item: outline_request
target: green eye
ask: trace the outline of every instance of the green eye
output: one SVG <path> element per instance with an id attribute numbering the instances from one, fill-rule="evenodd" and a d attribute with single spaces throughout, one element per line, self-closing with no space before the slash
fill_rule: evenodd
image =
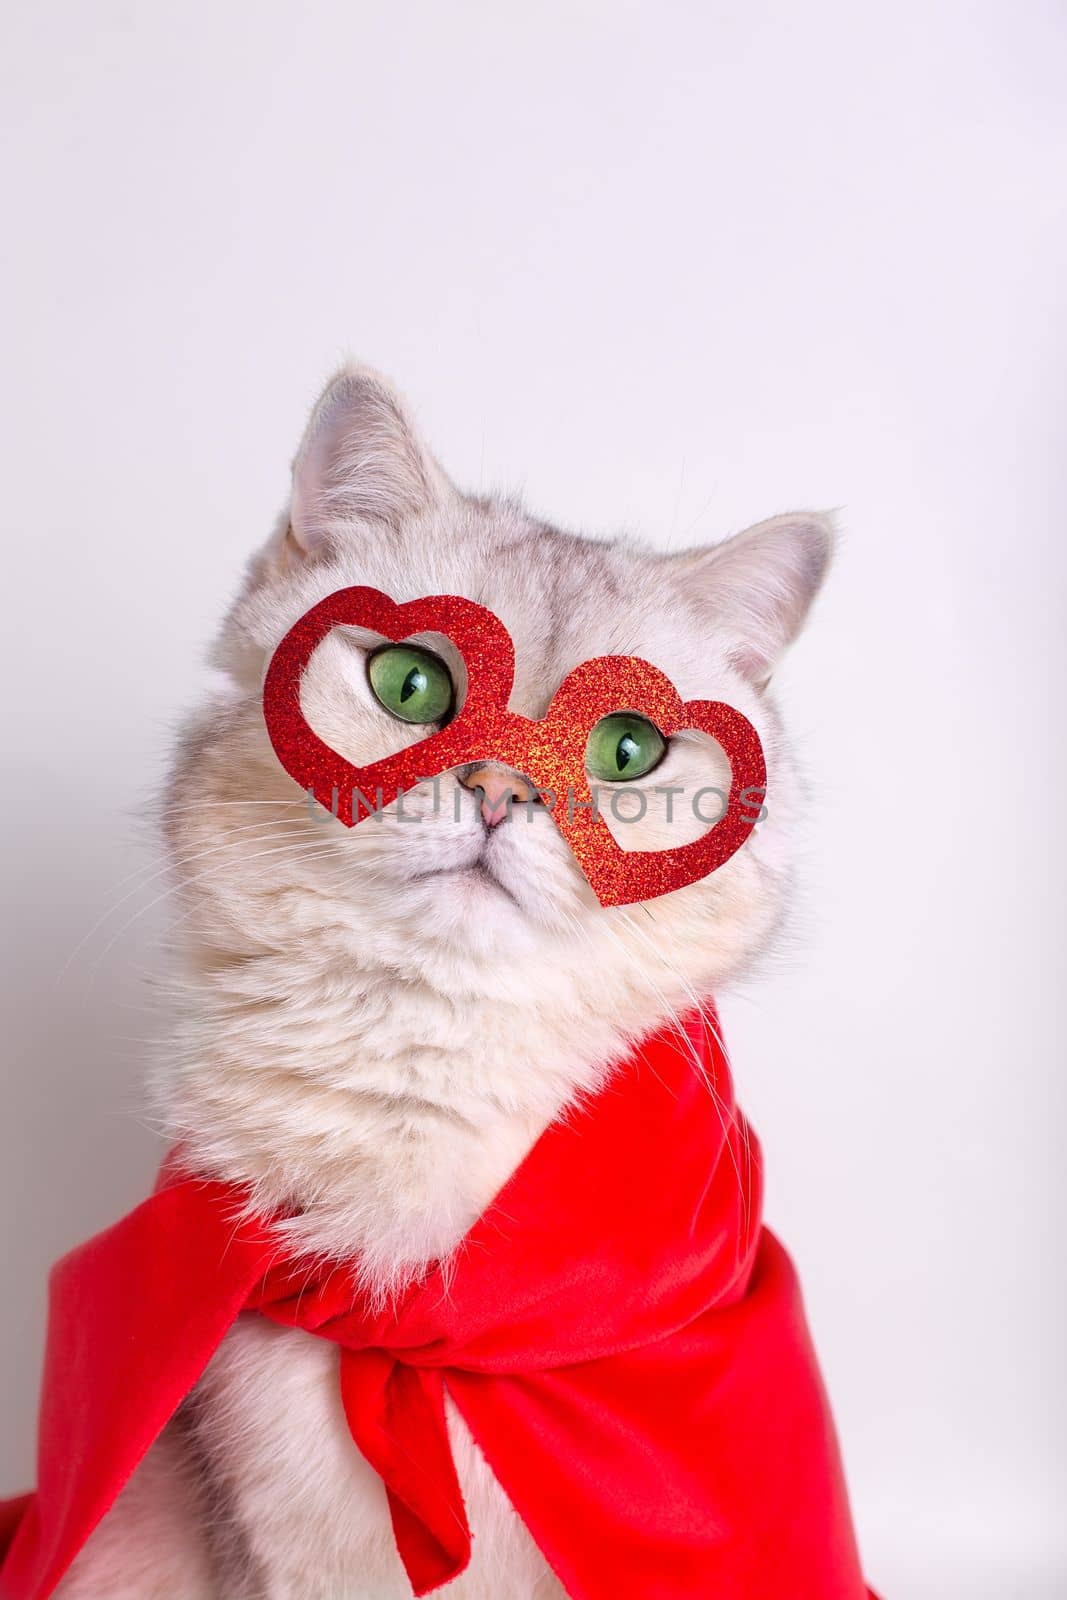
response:
<path id="1" fill-rule="evenodd" d="M 449 671 L 441 660 L 430 652 L 412 645 L 401 645 L 382 647 L 372 655 L 368 664 L 368 678 L 375 696 L 390 713 L 407 722 L 427 724 L 444 720 L 453 706 L 453 684 Z"/>
<path id="2" fill-rule="evenodd" d="M 662 758 L 666 750 L 666 741 L 654 724 L 643 717 L 629 713 L 616 713 L 602 718 L 591 731 L 586 748 L 586 768 L 594 776 L 607 782 L 621 782 L 641 777 L 653 769 Z"/>

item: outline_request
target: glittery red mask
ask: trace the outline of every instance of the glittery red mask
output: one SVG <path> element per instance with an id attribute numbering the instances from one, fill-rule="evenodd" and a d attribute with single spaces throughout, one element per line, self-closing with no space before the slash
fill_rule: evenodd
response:
<path id="1" fill-rule="evenodd" d="M 667 677 L 650 663 L 634 656 L 602 656 L 579 664 L 560 684 L 542 720 L 531 720 L 507 709 L 514 678 L 514 647 L 506 628 L 490 610 L 461 596 L 432 596 L 401 604 L 370 587 L 349 587 L 329 595 L 304 614 L 281 641 L 270 662 L 263 690 L 264 717 L 274 750 L 289 775 L 349 827 L 414 786 L 467 763 L 499 762 L 528 777 L 542 794 L 553 797 L 552 817 L 602 905 L 619 905 L 650 899 L 706 877 L 739 849 L 757 821 L 766 783 L 765 759 L 756 730 L 742 714 L 723 702 L 683 701 Z M 446 725 L 397 753 L 363 766 L 353 765 L 322 741 L 307 724 L 300 705 L 300 679 L 315 649 L 336 626 L 362 627 L 396 643 L 426 631 L 446 636 L 464 658 L 468 683 L 464 705 Z M 658 851 L 623 850 L 594 805 L 584 762 L 589 734 L 600 718 L 622 710 L 651 720 L 667 739 L 684 729 L 700 730 L 717 740 L 731 765 L 731 785 L 722 816 L 697 841 Z"/>

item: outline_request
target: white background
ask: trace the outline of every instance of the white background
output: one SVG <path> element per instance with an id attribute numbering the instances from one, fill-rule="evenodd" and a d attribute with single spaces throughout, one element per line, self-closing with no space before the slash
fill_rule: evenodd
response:
<path id="1" fill-rule="evenodd" d="M 775 972 L 724 1007 L 742 1089 L 769 1151 L 771 1217 L 796 1252 L 841 1429 L 869 1576 L 893 1600 L 1066 1595 L 1061 1000 L 1064 491 L 1065 18 L 1053 5 L 972 3 L 624 5 L 154 5 L 54 2 L 8 10 L 0 92 L 6 139 L 3 203 L 4 834 L 10 996 L 0 1166 L 4 1266 L 0 1491 L 29 1483 L 46 1264 L 141 1197 L 159 1154 L 138 1099 L 163 884 L 122 881 L 152 859 L 135 813 L 159 779 L 175 716 L 197 696 L 204 643 L 285 494 L 287 462 L 319 383 L 351 351 L 393 373 L 460 483 L 522 489 L 533 507 L 573 527 L 636 531 L 678 547 L 795 505 L 840 506 L 847 539 L 828 589 L 780 684 L 813 781 L 802 939 Z"/>

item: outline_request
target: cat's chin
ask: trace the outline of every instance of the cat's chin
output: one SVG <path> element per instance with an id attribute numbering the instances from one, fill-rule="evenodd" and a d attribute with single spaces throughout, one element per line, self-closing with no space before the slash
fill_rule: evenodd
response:
<path id="1" fill-rule="evenodd" d="M 501 881 L 487 861 L 480 858 L 472 863 L 430 870 L 416 875 L 416 882 L 432 882 L 441 892 L 463 897 L 478 906 L 488 903 L 505 903 L 515 910 L 524 913 L 527 909 L 516 893 Z"/>
<path id="2" fill-rule="evenodd" d="M 547 936 L 554 939 L 575 929 L 584 907 L 574 891 L 571 872 L 552 870 L 553 863 L 541 861 L 537 865 L 517 858 L 515 854 L 486 852 L 473 861 L 423 871 L 409 880 L 427 894 L 427 909 L 438 927 L 447 927 L 466 940 L 477 943 L 480 935 L 489 935 L 496 941 L 505 936 L 513 948 L 526 947 L 535 950 Z"/>
<path id="3" fill-rule="evenodd" d="M 511 862 L 500 865 L 483 858 L 420 871 L 407 879 L 403 923 L 419 928 L 420 962 L 429 981 L 454 993 L 461 969 L 481 993 L 500 984 L 508 991 L 516 984 L 516 962 L 526 974 L 544 971 L 561 938 L 574 929 L 574 916 L 564 916 L 527 867 Z"/>

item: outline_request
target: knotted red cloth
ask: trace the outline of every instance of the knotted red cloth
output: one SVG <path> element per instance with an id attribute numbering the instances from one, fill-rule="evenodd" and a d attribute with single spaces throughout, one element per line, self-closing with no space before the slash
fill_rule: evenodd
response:
<path id="1" fill-rule="evenodd" d="M 0 1508 L 0 1595 L 6 1600 L 46 1600 L 239 1315 L 262 1315 L 338 1344 L 342 1402 L 355 1444 L 386 1483 L 398 1551 L 417 1596 L 446 1583 L 468 1564 L 472 1535 L 448 1440 L 446 1390 L 569 1596 L 581 1600 L 866 1600 L 835 1437 L 790 1260 L 762 1223 L 759 1149 L 738 1110 L 714 1017 L 695 1016 L 644 1041 L 612 1074 L 603 1090 L 549 1128 L 448 1262 L 434 1267 L 387 1312 L 374 1312 L 348 1267 L 281 1259 L 270 1220 L 249 1220 L 244 1191 L 218 1183 L 175 1177 L 119 1224 L 78 1248 L 53 1270 L 36 1496 Z"/>

